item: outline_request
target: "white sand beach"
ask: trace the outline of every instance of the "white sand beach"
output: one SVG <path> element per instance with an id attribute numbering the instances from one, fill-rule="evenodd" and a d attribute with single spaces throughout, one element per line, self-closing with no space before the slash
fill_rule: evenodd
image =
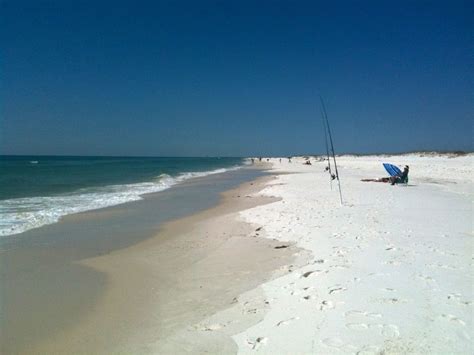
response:
<path id="1" fill-rule="evenodd" d="M 221 193 L 219 202 L 210 208 L 166 222 L 141 241 L 105 252 L 95 252 L 99 242 L 72 248 L 75 258 L 69 263 L 67 248 L 13 249 L 3 255 L 7 270 L 9 328 L 3 334 L 2 353 L 71 353 L 104 354 L 114 353 L 190 354 L 473 354 L 473 344 L 473 155 L 413 155 L 338 157 L 343 202 L 341 206 L 336 180 L 331 185 L 325 162 L 311 157 L 312 165 L 303 165 L 305 158 L 263 160 L 256 168 L 269 169 L 270 175 L 247 181 Z M 80 228 L 86 238 L 89 232 L 81 226 L 95 226 L 100 235 L 107 235 L 115 224 L 135 226 L 128 233 L 132 239 L 147 211 L 156 211 L 162 202 L 169 204 L 173 197 L 222 183 L 236 172 L 184 184 L 168 194 L 149 195 L 143 202 L 72 216 L 56 226 L 60 235 Z M 409 184 L 402 186 L 360 180 L 386 176 L 382 162 L 410 166 Z M 54 224 L 44 230 L 54 232 Z"/>
<path id="2" fill-rule="evenodd" d="M 294 158 L 290 164 L 286 159 L 271 159 L 272 170 L 281 174 L 257 194 L 278 197 L 280 201 L 240 211 L 240 219 L 261 227 L 258 237 L 279 240 L 282 247 L 291 244 L 311 252 L 311 259 L 305 267 L 289 266 L 290 273 L 264 284 L 258 289 L 240 296 L 234 306 L 203 321 L 200 329 L 233 337 L 239 353 L 292 354 L 330 354 L 334 353 L 385 354 L 413 353 L 434 354 L 473 354 L 473 240 L 472 228 L 473 214 L 473 154 L 461 156 L 411 154 L 391 156 L 344 156 L 337 159 L 344 203 L 340 205 L 336 182 L 330 183 L 328 174 L 324 172 L 325 162 L 317 162 L 312 158 L 312 166 L 303 165 L 303 158 Z M 392 186 L 386 183 L 361 182 L 361 178 L 374 178 L 386 176 L 381 162 L 389 162 L 399 166 L 410 165 L 409 186 Z M 253 313 L 261 314 L 260 320 L 245 330 L 239 329 L 239 323 L 245 322 L 246 304 L 256 305 Z"/>
<path id="3" fill-rule="evenodd" d="M 0 0 L 2 17 L 0 153 L 0 355 L 62 354 L 87 355 L 224 355 L 245 354 L 286 355 L 426 355 L 474 355 L 474 230 L 473 59 L 474 1 L 160 1 L 42 1 Z"/>

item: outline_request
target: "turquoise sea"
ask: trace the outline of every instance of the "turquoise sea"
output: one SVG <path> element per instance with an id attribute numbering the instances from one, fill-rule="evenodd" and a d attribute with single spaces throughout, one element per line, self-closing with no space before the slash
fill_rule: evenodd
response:
<path id="1" fill-rule="evenodd" d="M 30 156 L 0 156 L 0 236 L 17 234 L 30 229 L 57 222 L 61 217 L 70 214 L 106 207 L 140 199 L 143 194 L 161 191 L 188 179 L 237 169 L 246 163 L 244 158 L 194 158 L 102 157 Z"/>

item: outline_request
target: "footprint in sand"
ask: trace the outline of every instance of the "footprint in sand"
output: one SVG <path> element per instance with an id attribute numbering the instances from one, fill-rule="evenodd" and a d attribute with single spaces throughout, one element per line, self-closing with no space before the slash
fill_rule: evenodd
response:
<path id="1" fill-rule="evenodd" d="M 447 254 L 443 251 L 435 247 L 428 247 L 428 248 L 431 252 L 436 253 L 442 255 L 443 255 Z"/>
<path id="2" fill-rule="evenodd" d="M 309 271 L 304 273 L 299 277 L 304 278 L 308 278 L 310 275 L 315 276 L 316 276 L 321 273 L 325 271 L 322 270 L 311 270 L 313 271 Z"/>
<path id="3" fill-rule="evenodd" d="M 381 333 L 384 337 L 393 338 L 399 337 L 399 335 L 400 335 L 398 326 L 389 324 L 389 325 L 384 324 Z"/>
<path id="4" fill-rule="evenodd" d="M 331 294 L 342 292 L 347 290 L 347 288 L 346 288 L 341 285 L 334 285 L 334 286 L 327 288 L 329 289 L 328 293 Z"/>
<path id="5" fill-rule="evenodd" d="M 376 346 L 372 345 L 366 345 L 368 346 L 364 346 L 363 348 L 356 352 L 356 355 L 373 355 L 380 354 L 380 348 Z"/>
<path id="6" fill-rule="evenodd" d="M 332 348 L 337 349 L 338 353 L 340 352 L 345 353 L 354 353 L 354 352 L 357 348 L 353 345 L 344 343 L 341 339 L 336 337 L 331 337 L 333 338 L 326 338 L 320 341 L 324 346 Z"/>
<path id="7" fill-rule="evenodd" d="M 390 292 L 396 292 L 397 290 L 393 288 L 382 288 L 383 291 Z"/>
<path id="8" fill-rule="evenodd" d="M 383 328 L 383 324 L 373 323 L 375 324 L 370 324 L 368 325 L 369 329 L 373 329 L 377 331 L 380 334 Z"/>
<path id="9" fill-rule="evenodd" d="M 380 334 L 385 337 L 393 338 L 394 337 L 398 337 L 399 335 L 398 327 L 395 325 L 379 323 L 378 322 L 382 318 L 382 314 L 370 312 L 366 312 L 358 310 L 352 310 L 344 313 L 345 318 L 349 322 L 344 325 L 349 329 L 359 331 L 372 330 L 376 330 Z"/>
<path id="10" fill-rule="evenodd" d="M 384 262 L 383 263 L 383 264 L 388 265 L 398 266 L 402 264 L 401 263 L 400 261 L 395 259 L 396 260 L 391 260 Z"/>
<path id="11" fill-rule="evenodd" d="M 256 350 L 261 346 L 266 344 L 268 340 L 266 337 L 259 337 L 254 340 L 247 339 L 247 344 L 252 348 L 250 349 Z"/>
<path id="12" fill-rule="evenodd" d="M 297 317 L 292 317 L 294 318 L 290 318 L 285 320 L 280 321 L 276 324 L 277 328 L 279 326 L 284 326 L 289 324 L 293 321 L 295 320 L 299 320 L 301 318 Z"/>
<path id="13" fill-rule="evenodd" d="M 450 300 L 454 300 L 459 301 L 461 299 L 462 295 L 459 293 L 450 293 L 452 294 L 448 294 L 447 299 Z"/>
<path id="14" fill-rule="evenodd" d="M 334 265 L 330 266 L 331 268 L 340 269 L 348 269 L 349 267 L 349 265 L 347 264 L 341 264 L 339 265 Z"/>
<path id="15" fill-rule="evenodd" d="M 293 290 L 295 291 L 291 291 L 290 294 L 292 296 L 297 296 L 301 294 L 303 292 L 300 290 Z"/>
<path id="16" fill-rule="evenodd" d="M 338 233 L 333 233 L 331 237 L 331 238 L 335 238 L 338 239 L 342 238 L 342 235 Z"/>
<path id="17" fill-rule="evenodd" d="M 365 330 L 370 327 L 379 326 L 379 324 L 373 322 L 383 317 L 381 314 L 377 313 L 366 312 L 357 310 L 352 310 L 344 313 L 344 315 L 348 323 L 346 323 L 346 327 L 353 330 Z"/>
<path id="18" fill-rule="evenodd" d="M 378 319 L 382 318 L 382 314 L 378 313 L 370 312 L 366 312 L 358 310 L 351 310 L 344 313 L 345 318 L 346 317 L 364 317 L 372 319 Z"/>
<path id="19" fill-rule="evenodd" d="M 457 270 L 457 267 L 450 265 L 438 263 L 439 264 L 427 264 L 428 267 L 435 268 L 439 268 L 451 270 Z"/>
<path id="20" fill-rule="evenodd" d="M 451 314 L 441 314 L 441 316 L 442 318 L 458 324 L 464 326 L 467 324 L 462 320 L 455 316 Z"/>
<path id="21" fill-rule="evenodd" d="M 243 314 L 255 314 L 259 311 L 258 310 L 257 308 L 251 308 L 253 309 L 248 309 L 243 311 Z"/>
<path id="22" fill-rule="evenodd" d="M 331 338 L 326 338 L 320 341 L 325 345 L 331 347 L 339 348 L 343 346 L 344 344 L 344 343 L 340 338 L 335 337 Z"/>
<path id="23" fill-rule="evenodd" d="M 405 299 L 403 299 L 395 297 L 391 297 L 387 298 L 382 298 L 377 300 L 381 303 L 392 304 L 402 303 L 406 303 L 409 302 Z"/>
<path id="24" fill-rule="evenodd" d="M 355 330 L 364 330 L 368 329 L 369 325 L 364 323 L 347 323 L 345 326 L 350 329 Z"/>
<path id="25" fill-rule="evenodd" d="M 447 296 L 447 298 L 450 302 L 454 302 L 459 304 L 460 305 L 469 306 L 473 304 L 473 302 L 471 301 L 467 301 L 462 299 L 462 295 L 458 293 L 452 293 Z"/>
<path id="26" fill-rule="evenodd" d="M 320 305 L 319 309 L 322 310 L 334 309 L 335 307 L 334 303 L 331 301 L 327 300 L 323 300 L 320 304 Z"/>
<path id="27" fill-rule="evenodd" d="M 436 280 L 432 277 L 428 275 L 418 274 L 417 277 L 425 282 L 426 286 L 433 288 L 433 286 L 436 286 L 437 284 Z"/>
<path id="28" fill-rule="evenodd" d="M 391 274 L 383 273 L 369 273 L 368 276 L 375 277 L 383 277 L 388 276 Z"/>
<path id="29" fill-rule="evenodd" d="M 221 329 L 225 327 L 225 325 L 218 323 L 214 324 L 213 324 L 205 326 L 199 329 L 199 330 L 204 331 L 215 331 Z"/>
<path id="30" fill-rule="evenodd" d="M 345 257 L 348 253 L 348 251 L 343 250 L 339 250 L 330 255 L 336 257 L 341 257 L 339 258 Z"/>

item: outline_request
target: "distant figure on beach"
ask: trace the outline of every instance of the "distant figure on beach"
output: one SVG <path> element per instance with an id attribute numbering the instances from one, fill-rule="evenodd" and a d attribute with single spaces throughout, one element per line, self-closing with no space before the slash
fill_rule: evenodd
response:
<path id="1" fill-rule="evenodd" d="M 288 157 L 288 162 L 291 163 L 291 157 Z"/>
<path id="2" fill-rule="evenodd" d="M 386 183 L 390 182 L 392 184 L 390 185 L 395 185 L 397 183 L 406 183 L 408 178 L 409 169 L 409 165 L 406 165 L 403 171 L 400 175 L 390 176 L 392 177 L 386 177 L 375 179 L 363 179 L 360 181 L 367 182 L 381 182 Z"/>
<path id="3" fill-rule="evenodd" d="M 262 158 L 263 157 L 259 157 L 259 162 L 261 162 Z"/>
<path id="4" fill-rule="evenodd" d="M 279 160 L 280 164 L 281 162 L 281 157 Z"/>
<path id="5" fill-rule="evenodd" d="M 311 160 L 306 160 L 305 163 L 302 164 L 306 165 L 312 165 L 310 161 Z"/>
<path id="6" fill-rule="evenodd" d="M 251 163 L 254 164 L 254 158 L 251 158 Z"/>

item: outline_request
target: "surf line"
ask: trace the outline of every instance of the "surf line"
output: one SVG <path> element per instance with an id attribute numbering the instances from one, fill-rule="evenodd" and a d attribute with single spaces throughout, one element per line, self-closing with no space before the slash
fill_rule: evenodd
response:
<path id="1" fill-rule="evenodd" d="M 332 136 L 329 123 L 327 113 L 324 102 L 320 95 L 321 107 L 321 111 L 323 122 L 325 137 L 326 146 L 328 161 L 328 171 L 330 175 L 331 183 L 331 190 L 332 188 L 332 180 L 337 179 L 341 205 L 343 205 L 342 190 L 341 192 L 340 180 L 338 172 Z M 328 141 L 327 139 L 329 135 L 329 140 L 332 156 L 333 158 L 335 174 L 332 174 L 330 166 L 330 161 L 328 145 Z"/>

